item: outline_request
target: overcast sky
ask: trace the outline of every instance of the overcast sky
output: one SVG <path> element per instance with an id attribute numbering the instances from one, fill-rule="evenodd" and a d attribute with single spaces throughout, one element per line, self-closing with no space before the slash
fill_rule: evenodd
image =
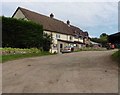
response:
<path id="1" fill-rule="evenodd" d="M 0 15 L 5 15 L 3 16 L 11 17 L 15 11 L 17 7 L 22 7 L 39 13 L 45 15 L 49 16 L 50 13 L 53 13 L 56 19 L 62 20 L 62 21 L 66 22 L 66 20 L 70 20 L 70 23 L 73 25 L 78 27 L 84 31 L 88 31 L 91 38 L 92 37 L 100 37 L 98 36 L 102 33 L 112 34 L 117 32 L 118 30 L 118 2 L 2 2 L 2 11 Z"/>

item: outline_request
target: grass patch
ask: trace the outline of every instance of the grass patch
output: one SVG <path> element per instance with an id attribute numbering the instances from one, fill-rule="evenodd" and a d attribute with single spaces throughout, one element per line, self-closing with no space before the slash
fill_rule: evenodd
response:
<path id="1" fill-rule="evenodd" d="M 105 48 L 97 48 L 87 47 L 83 47 L 85 48 L 80 48 L 80 49 L 75 51 L 75 52 L 86 51 L 105 51 L 107 49 Z"/>
<path id="2" fill-rule="evenodd" d="M 118 61 L 119 64 L 120 62 L 120 50 L 119 50 L 112 55 L 112 56 L 114 60 Z"/>
<path id="3" fill-rule="evenodd" d="M 2 59 L 2 63 L 6 62 L 7 61 L 19 59 L 33 57 L 42 56 L 49 55 L 53 55 L 51 53 L 47 52 L 43 52 L 39 53 L 33 53 L 19 54 L 15 54 L 5 55 L 1 55 L 0 58 Z"/>
<path id="4" fill-rule="evenodd" d="M 2 56 L 0 54 L 0 63 L 2 63 Z"/>

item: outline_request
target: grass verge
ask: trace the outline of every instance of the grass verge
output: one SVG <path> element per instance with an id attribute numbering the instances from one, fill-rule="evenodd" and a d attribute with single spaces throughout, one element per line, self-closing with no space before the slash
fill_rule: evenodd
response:
<path id="1" fill-rule="evenodd" d="M 117 61 L 119 64 L 120 62 L 120 50 L 119 50 L 112 55 L 113 59 Z"/>
<path id="2" fill-rule="evenodd" d="M 4 55 L 0 55 L 0 58 L 2 61 L 3 64 L 4 62 L 18 59 L 26 58 L 33 57 L 42 56 L 49 55 L 53 55 L 51 53 L 47 52 L 42 52 L 40 53 L 34 53 L 20 54 L 16 54 Z"/>
<path id="3" fill-rule="evenodd" d="M 75 51 L 75 52 L 86 51 L 106 51 L 106 48 L 97 48 L 85 47 L 86 48 L 82 48 L 80 49 Z"/>

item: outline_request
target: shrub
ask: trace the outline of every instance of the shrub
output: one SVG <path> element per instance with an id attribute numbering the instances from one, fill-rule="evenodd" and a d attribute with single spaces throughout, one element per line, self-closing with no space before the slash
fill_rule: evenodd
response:
<path id="1" fill-rule="evenodd" d="M 50 47 L 51 49 L 52 40 L 52 36 L 47 34 L 48 33 L 44 33 L 43 38 L 43 50 L 45 51 L 49 51 Z"/>
<path id="2" fill-rule="evenodd" d="M 17 20 L 19 19 L 10 18 L 2 17 L 2 27 L 3 25 L 2 32 L 2 46 L 4 47 L 19 48 L 36 48 L 43 49 L 45 51 L 49 51 L 51 44 L 52 41 L 50 35 L 45 34 L 44 36 L 43 33 L 43 26 L 38 24 L 31 21 L 26 21 L 21 19 Z"/>
<path id="3" fill-rule="evenodd" d="M 16 54 L 20 54 L 33 53 L 39 53 L 43 52 L 39 49 L 35 48 L 26 49 L 28 48 L 25 49 L 15 48 L 8 47 L 10 48 L 2 48 L 0 51 L 2 51 L 2 55 Z"/>
<path id="4" fill-rule="evenodd" d="M 11 18 L 2 17 L 2 27 L 3 25 L 2 32 L 2 46 L 5 47 L 21 48 L 31 48 L 35 47 L 39 48 L 42 47 L 43 31 L 43 27 L 41 25 L 34 23 L 30 21 L 19 20 Z"/>
<path id="5" fill-rule="evenodd" d="M 120 50 L 119 50 L 112 55 L 114 59 L 118 61 L 120 63 Z M 120 65 L 120 64 L 119 64 L 119 65 Z"/>

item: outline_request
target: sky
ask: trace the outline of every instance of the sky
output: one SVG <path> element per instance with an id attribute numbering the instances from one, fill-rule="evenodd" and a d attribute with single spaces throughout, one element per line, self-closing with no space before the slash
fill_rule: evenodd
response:
<path id="1" fill-rule="evenodd" d="M 73 0 L 75 1 L 65 1 L 65 0 L 61 2 L 55 2 L 55 0 L 52 0 L 52 2 L 48 2 L 45 0 L 44 1 L 44 2 L 37 1 L 37 0 L 33 2 L 34 1 L 28 0 L 32 2 L 19 2 L 13 1 L 9 2 L 5 0 L 5 1 L 2 2 L 2 12 L 0 12 L 0 15 L 5 15 L 3 16 L 11 17 L 17 8 L 18 7 L 22 7 L 36 12 L 44 15 L 49 16 L 50 13 L 52 13 L 54 14 L 54 18 L 61 20 L 66 23 L 67 20 L 69 20 L 71 25 L 77 26 L 78 27 L 84 31 L 88 31 L 90 37 L 98 37 L 103 33 L 112 34 L 118 32 L 118 4 L 117 0 L 116 1 L 112 0 L 112 2 L 109 0 L 109 2 L 104 0 L 104 2 L 101 0 L 101 2 L 97 2 L 93 0 L 94 1 L 89 2 L 85 0 L 80 2 Z"/>

